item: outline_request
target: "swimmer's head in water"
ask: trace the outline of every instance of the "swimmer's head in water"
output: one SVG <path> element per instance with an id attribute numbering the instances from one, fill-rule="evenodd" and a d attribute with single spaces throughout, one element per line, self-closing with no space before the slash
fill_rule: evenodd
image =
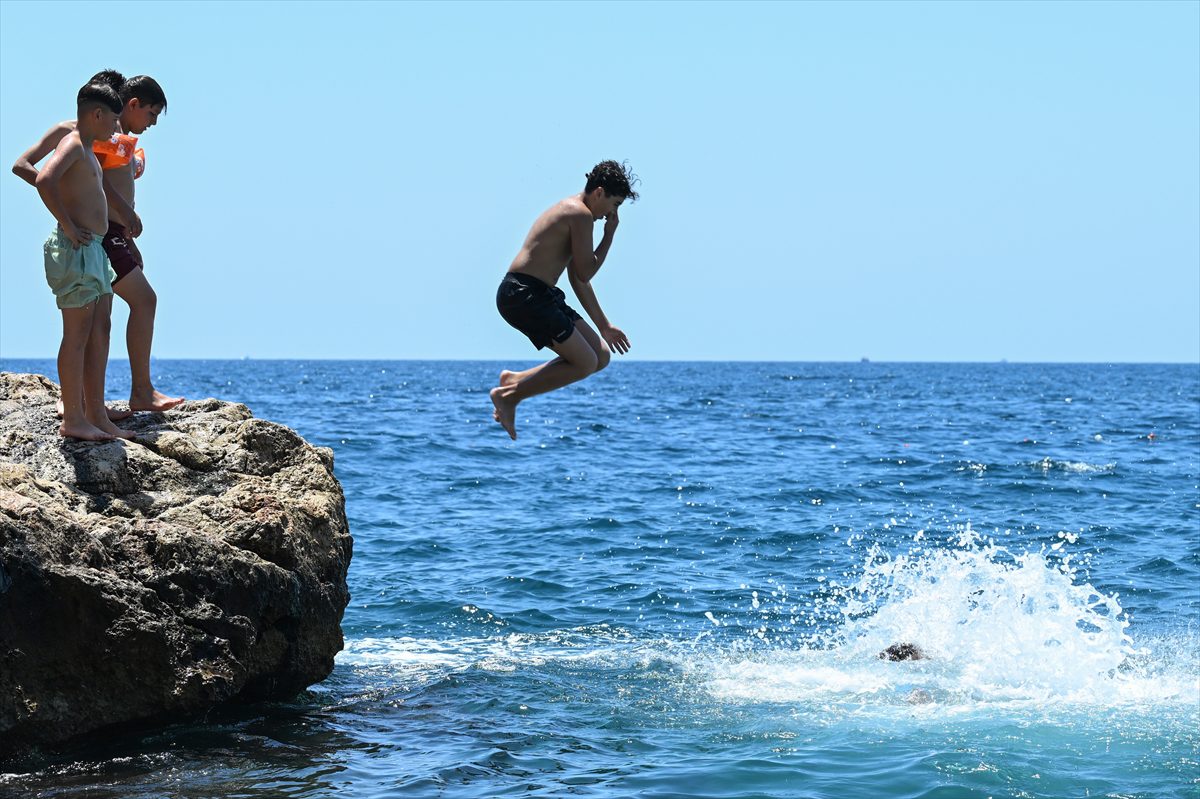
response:
<path id="1" fill-rule="evenodd" d="M 901 661 L 925 659 L 927 657 L 916 645 L 909 643 L 897 643 L 889 646 L 877 655 L 881 659 L 885 659 L 891 661 Z"/>
<path id="2" fill-rule="evenodd" d="M 586 176 L 587 181 L 584 192 L 589 194 L 597 188 L 602 188 L 608 197 L 619 197 L 634 201 L 638 199 L 638 193 L 633 189 L 633 185 L 637 183 L 638 179 L 630 170 L 627 163 L 619 163 L 613 160 L 606 160 L 596 165 Z"/>

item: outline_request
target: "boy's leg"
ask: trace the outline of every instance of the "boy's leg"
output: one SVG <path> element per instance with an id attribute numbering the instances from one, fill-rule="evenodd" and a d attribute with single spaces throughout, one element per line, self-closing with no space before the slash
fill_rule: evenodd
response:
<path id="1" fill-rule="evenodd" d="M 82 307 L 61 309 L 63 320 L 63 335 L 57 362 L 63 408 L 59 434 L 65 437 L 96 441 L 113 439 L 112 435 L 90 423 L 85 415 L 84 388 L 84 378 L 87 347 L 97 307 L 96 301 Z"/>
<path id="2" fill-rule="evenodd" d="M 146 278 L 142 269 L 137 267 L 113 284 L 113 291 L 128 303 L 129 309 L 126 337 L 132 380 L 130 398 L 130 409 L 137 411 L 165 411 L 184 403 L 183 397 L 168 397 L 155 390 L 151 381 L 150 360 L 157 301 L 156 294 Z"/>
<path id="3" fill-rule="evenodd" d="M 95 303 L 95 309 L 84 355 L 83 380 L 84 413 L 89 423 L 112 436 L 129 439 L 133 439 L 134 433 L 118 427 L 110 421 L 104 403 L 105 381 L 111 323 L 112 294 L 104 294 Z"/>
<path id="4" fill-rule="evenodd" d="M 575 323 L 575 327 L 596 354 L 597 363 L 594 371 L 601 371 L 608 365 L 611 359 L 611 351 L 608 345 L 596 331 L 584 319 L 577 319 Z"/>
<path id="5" fill-rule="evenodd" d="M 493 388 L 490 393 L 496 411 L 495 418 L 504 428 L 512 439 L 516 440 L 515 423 L 515 409 L 520 401 L 564 386 L 582 379 L 596 371 L 598 363 L 596 351 L 579 330 L 577 325 L 576 330 L 563 342 L 549 345 L 560 357 L 522 373 L 525 377 L 514 383 Z"/>
<path id="6" fill-rule="evenodd" d="M 607 366 L 611 358 L 611 351 L 608 346 L 599 335 L 586 321 L 580 319 L 575 321 L 575 328 L 584 338 L 596 353 L 597 363 L 595 371 L 599 371 Z M 500 386 L 512 385 L 531 376 L 542 369 L 562 359 L 557 358 L 553 360 L 519 372 L 507 370 L 501 370 L 499 381 Z"/>
<path id="7" fill-rule="evenodd" d="M 501 370 L 499 378 L 499 386 L 512 385 L 528 377 L 553 363 L 559 362 L 562 358 L 556 358 L 522 371 Z"/>

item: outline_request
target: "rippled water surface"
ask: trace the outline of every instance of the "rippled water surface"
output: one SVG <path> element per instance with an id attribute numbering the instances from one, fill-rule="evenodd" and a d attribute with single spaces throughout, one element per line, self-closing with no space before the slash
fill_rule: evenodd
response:
<path id="1" fill-rule="evenodd" d="M 1200 366 L 622 363 L 578 385 L 520 406 L 516 444 L 493 423 L 487 394 L 501 365 L 472 362 L 167 362 L 155 365 L 164 390 L 235 400 L 335 451 L 355 543 L 344 649 L 332 678 L 290 703 L 220 711 L 152 734 L 129 735 L 1 767 L 0 792 L 43 797 L 839 797 L 1200 797 Z M 909 663 L 879 660 L 877 653 L 898 641 L 914 643 L 929 656 Z M 8 360 L 3 369 L 55 374 L 51 362 Z M 112 363 L 110 397 L 127 392 L 128 366 Z"/>

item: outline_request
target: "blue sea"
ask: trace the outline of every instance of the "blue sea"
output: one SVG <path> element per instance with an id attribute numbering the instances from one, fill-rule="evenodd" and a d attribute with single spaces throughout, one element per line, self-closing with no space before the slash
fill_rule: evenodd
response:
<path id="1" fill-rule="evenodd" d="M 503 364 L 489 362 L 159 361 L 156 382 L 168 392 L 238 401 L 334 451 L 355 543 L 343 650 L 331 678 L 290 702 L 222 710 L 151 733 L 114 736 L 1 769 L 0 791 L 23 797 L 231 797 L 702 797 L 721 798 L 1199 797 L 1200 789 L 1200 365 L 1120 365 L 623 362 L 618 357 L 605 373 L 519 406 L 516 443 L 493 422 L 488 394 Z M 908 663 L 880 660 L 878 653 L 893 643 L 913 643 L 929 657 Z M 110 364 L 109 398 L 128 396 L 128 364 Z M 5 360 L 2 369 L 56 374 L 50 361 Z"/>

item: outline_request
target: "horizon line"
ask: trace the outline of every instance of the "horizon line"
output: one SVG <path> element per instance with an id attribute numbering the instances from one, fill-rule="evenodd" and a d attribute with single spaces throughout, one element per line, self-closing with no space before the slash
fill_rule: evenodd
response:
<path id="1" fill-rule="evenodd" d="M 1163 365 L 1200 366 L 1200 359 L 1192 361 L 1149 361 L 1067 360 L 1029 361 L 1007 359 L 985 360 L 876 360 L 864 357 L 856 360 L 821 359 L 795 360 L 764 358 L 739 358 L 725 359 L 697 358 L 625 359 L 632 363 L 715 363 L 846 364 L 914 365 L 937 364 L 988 365 Z M 262 361 L 267 362 L 306 361 L 315 362 L 386 362 L 390 363 L 417 362 L 505 363 L 515 361 L 539 361 L 540 357 L 468 358 L 409 357 L 405 358 L 387 357 L 222 357 L 210 356 L 206 357 L 154 357 L 151 362 L 195 361 L 238 362 Z M 57 356 L 16 356 L 0 355 L 0 363 L 7 361 L 55 361 Z M 128 358 L 109 358 L 109 363 L 128 363 Z"/>

